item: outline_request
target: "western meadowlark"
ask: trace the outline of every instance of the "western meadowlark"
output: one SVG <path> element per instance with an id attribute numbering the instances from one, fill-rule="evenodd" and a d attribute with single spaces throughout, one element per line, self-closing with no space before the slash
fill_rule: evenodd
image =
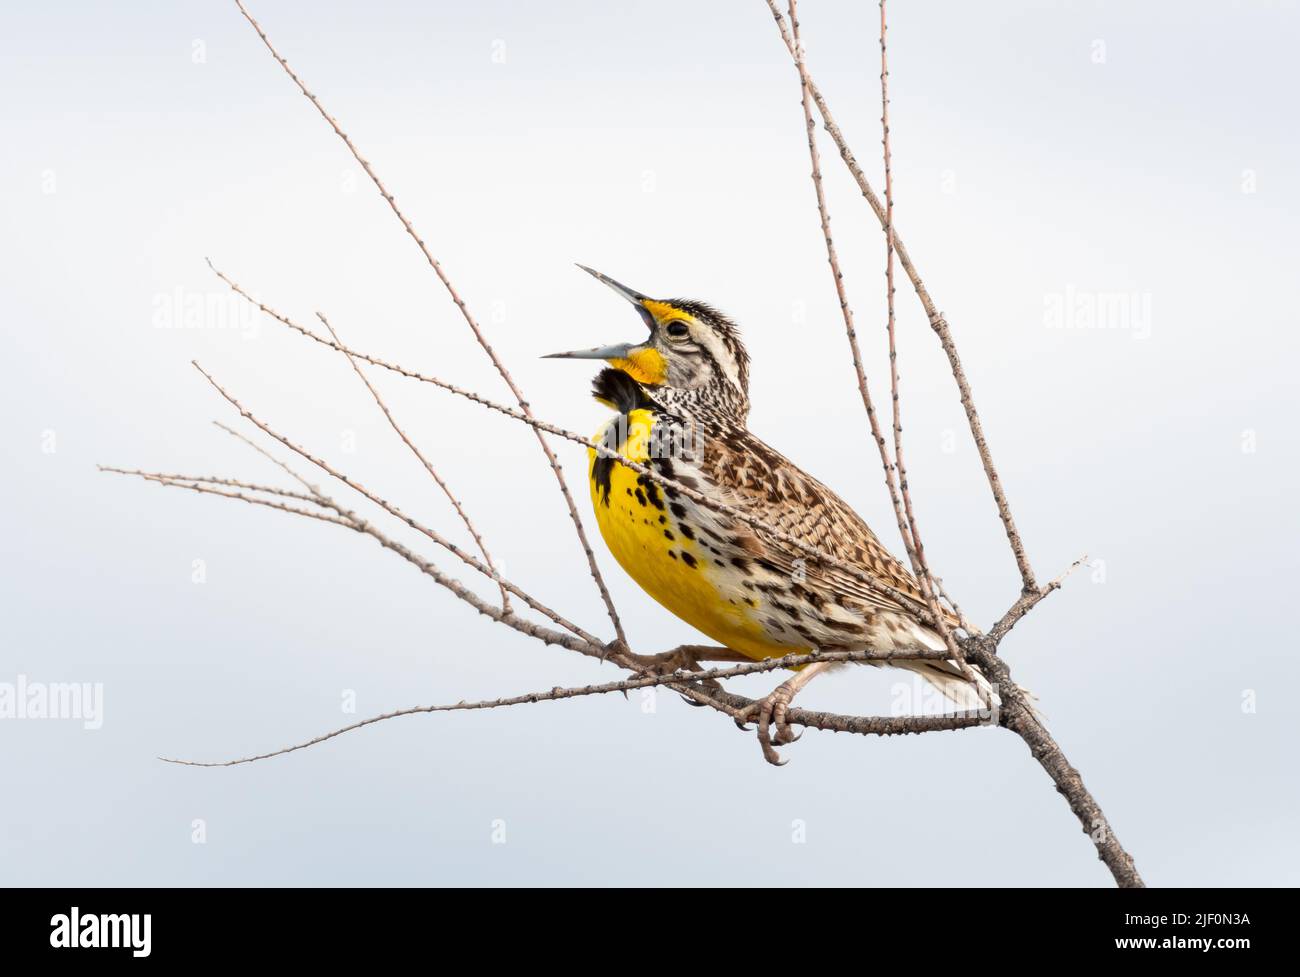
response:
<path id="1" fill-rule="evenodd" d="M 551 355 L 560 358 L 597 359 L 609 362 L 594 380 L 594 397 L 619 413 L 597 433 L 596 442 L 685 486 L 754 517 L 920 602 L 923 598 L 914 576 L 885 549 L 865 522 L 832 491 L 757 438 L 747 429 L 749 359 L 734 322 L 702 301 L 652 299 L 584 266 L 580 266 L 634 305 L 650 332 L 647 340 Z M 911 614 L 904 604 L 842 568 L 823 562 L 728 513 L 713 510 L 593 450 L 589 452 L 590 490 L 598 524 L 611 553 L 628 574 L 660 604 L 737 655 L 757 660 L 810 651 L 944 649 L 944 641 Z M 813 677 L 832 665 L 814 660 L 760 702 L 756 718 L 764 757 L 781 763 L 772 745 L 793 741 L 785 717 L 791 699 Z M 975 672 L 980 689 L 969 684 L 954 661 L 894 661 L 890 664 L 917 672 L 963 709 L 986 705 L 987 682 Z"/>

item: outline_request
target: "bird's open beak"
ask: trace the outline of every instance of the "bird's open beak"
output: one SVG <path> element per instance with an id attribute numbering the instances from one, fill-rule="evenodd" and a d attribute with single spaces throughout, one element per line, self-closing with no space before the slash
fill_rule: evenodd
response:
<path id="1" fill-rule="evenodd" d="M 549 354 L 545 358 L 592 359 L 608 361 L 612 365 L 627 372 L 643 383 L 663 383 L 666 369 L 662 356 L 647 342 L 637 343 L 623 343 L 594 348 Z M 652 301 L 646 296 L 586 266 L 578 266 L 606 285 L 633 305 L 649 329 L 654 330 L 655 318 L 645 303 Z"/>
<path id="2" fill-rule="evenodd" d="M 653 328 L 655 324 L 654 317 L 646 307 L 645 303 L 649 300 L 648 296 L 644 295 L 589 267 L 579 264 L 578 267 L 585 271 L 606 285 L 612 290 L 634 305 L 648 327 Z"/>
<path id="3" fill-rule="evenodd" d="M 547 354 L 542 358 L 596 359 L 601 360 L 621 359 L 626 358 L 633 348 L 633 343 L 623 343 L 600 347 L 596 347 L 585 350 L 579 350 Z"/>

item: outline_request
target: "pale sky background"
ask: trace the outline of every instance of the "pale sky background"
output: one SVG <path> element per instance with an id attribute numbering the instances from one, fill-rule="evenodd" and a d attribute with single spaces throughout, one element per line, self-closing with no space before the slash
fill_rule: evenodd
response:
<path id="1" fill-rule="evenodd" d="M 228 302 L 204 255 L 270 304 L 307 321 L 320 308 L 355 345 L 504 399 L 507 395 L 433 275 L 345 150 L 227 1 L 179 3 L 9 5 L 0 19 L 0 285 L 4 298 L 0 399 L 6 462 L 0 682 L 103 682 L 104 723 L 0 719 L 0 882 L 72 885 L 396 884 L 1107 885 L 1110 877 L 1044 773 L 1012 734 L 992 729 L 886 740 L 809 732 L 777 770 L 723 716 L 636 694 L 393 721 L 287 757 L 222 771 L 174 767 L 155 756 L 222 759 L 283 746 L 377 711 L 615 679 L 615 670 L 505 632 L 369 541 L 326 525 L 97 473 L 95 463 L 274 480 L 275 469 L 208 423 L 238 420 L 187 363 L 195 357 L 264 418 L 461 540 L 446 503 L 380 419 L 347 364 Z M 1298 885 L 1294 603 L 1297 580 L 1297 85 L 1297 3 L 1012 2 L 891 4 L 890 52 L 897 225 L 956 335 L 1030 555 L 1044 580 L 1085 552 L 1097 560 L 1021 625 L 1003 649 L 1151 885 Z M 461 290 L 541 416 L 588 433 L 605 415 L 588 397 L 589 364 L 543 362 L 541 353 L 640 337 L 639 319 L 572 264 L 588 263 L 647 293 L 707 299 L 740 321 L 754 357 L 752 428 L 847 497 L 896 550 L 899 544 L 861 412 L 816 217 L 795 73 L 762 0 L 709 3 L 255 3 L 252 11 L 377 168 Z M 468 507 L 508 575 L 590 629 L 609 632 L 549 473 L 529 433 L 446 394 L 375 378 Z M 939 348 L 906 284 L 899 284 L 900 354 L 913 491 L 933 562 L 969 615 L 987 625 L 1014 600 L 1019 584 Z M 863 164 L 879 173 L 877 6 L 807 0 L 800 6 L 810 65 Z M 826 138 L 821 144 L 837 238 L 873 374 L 883 380 L 883 239 Z M 655 651 L 698 636 L 642 594 L 596 544 L 635 645 Z M 817 681 L 804 704 L 857 712 L 887 711 L 897 674 L 860 669 Z M 193 328 L 163 329 L 176 295 L 212 305 Z M 580 448 L 557 446 L 592 531 Z M 1101 329 L 1053 311 L 1101 299 L 1114 303 Z"/>

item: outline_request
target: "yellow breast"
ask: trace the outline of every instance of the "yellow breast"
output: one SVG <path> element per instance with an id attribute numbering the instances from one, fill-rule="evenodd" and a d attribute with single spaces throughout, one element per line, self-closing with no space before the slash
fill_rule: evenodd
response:
<path id="1" fill-rule="evenodd" d="M 589 450 L 589 479 L 595 515 L 604 540 L 618 563 L 649 595 L 681 619 L 727 647 L 756 659 L 781 656 L 799 650 L 768 641 L 755 616 L 761 612 L 761 599 L 735 591 L 725 584 L 725 566 L 698 540 L 684 535 L 667 503 L 662 488 L 622 464 L 603 462 L 594 450 Z M 627 414 L 626 439 L 619 452 L 632 461 L 648 463 L 654 417 L 651 411 L 637 409 Z M 604 429 L 596 436 L 595 443 L 606 443 Z"/>

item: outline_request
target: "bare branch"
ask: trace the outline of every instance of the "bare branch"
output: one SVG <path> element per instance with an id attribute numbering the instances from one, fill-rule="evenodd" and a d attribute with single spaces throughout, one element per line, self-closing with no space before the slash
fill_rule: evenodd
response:
<path id="1" fill-rule="evenodd" d="M 380 394 L 367 377 L 354 357 L 344 352 L 345 356 L 355 372 L 370 393 L 391 427 L 435 482 L 453 507 L 477 546 L 492 574 L 496 574 L 497 570 L 483 540 L 460 502 L 443 479 L 398 423 Z M 317 317 L 337 344 L 339 340 L 337 332 L 323 313 L 317 312 Z M 503 585 L 500 589 L 503 610 L 510 612 L 508 593 Z"/>
<path id="2" fill-rule="evenodd" d="M 272 44 L 266 33 L 239 0 L 235 0 L 236 6 L 258 35 L 270 53 L 293 82 L 335 132 L 374 184 L 434 272 L 459 310 L 475 339 L 488 357 L 524 413 L 531 416 L 529 403 L 494 350 L 438 260 L 434 257 L 410 221 L 401 210 L 370 164 L 360 153 L 347 134 L 293 70 Z M 535 429 L 536 438 L 556 479 L 581 547 L 587 560 L 590 573 L 603 601 L 619 642 L 626 646 L 626 640 L 620 619 L 599 569 L 576 506 L 558 461 L 542 433 Z"/>
<path id="3" fill-rule="evenodd" d="M 219 421 L 213 420 L 213 424 L 233 437 L 241 441 L 279 467 L 305 488 L 315 497 L 321 495 L 319 487 L 307 481 L 298 473 L 286 463 L 273 455 L 244 435 Z"/>
<path id="4" fill-rule="evenodd" d="M 488 603 L 464 586 L 459 580 L 446 574 L 402 544 L 389 537 L 366 520 L 324 496 L 320 503 L 339 514 L 334 515 L 308 510 L 235 491 L 226 491 L 211 485 L 239 484 L 225 479 L 198 479 L 188 476 L 173 476 L 99 466 L 105 471 L 136 476 L 159 484 L 243 501 L 341 526 L 373 538 L 382 546 L 400 556 L 480 613 L 523 634 L 591 657 L 602 658 L 604 646 L 600 641 L 560 619 L 557 623 L 575 630 L 574 636 L 543 627 Z M 260 487 L 256 490 L 291 497 L 295 495 L 287 490 Z M 530 597 L 506 580 L 511 591 L 534 607 Z M 543 613 L 548 613 L 546 608 L 536 606 Z"/>
<path id="5" fill-rule="evenodd" d="M 969 385 L 946 320 L 936 307 L 913 263 L 902 239 L 894 228 L 893 234 L 894 246 L 899 262 L 907 274 L 948 359 L 976 447 L 1026 590 L 1031 591 L 1036 589 L 1033 573 L 1017 530 L 975 406 Z M 808 75 L 808 89 L 822 118 L 825 130 L 830 134 L 862 194 L 884 228 L 887 222 L 886 208 L 874 191 L 848 145 L 815 81 Z M 787 49 L 793 58 L 797 57 L 796 48 L 785 20 L 774 0 L 766 0 Z"/>
<path id="6" fill-rule="evenodd" d="M 937 596 L 945 603 L 950 612 L 957 620 L 960 627 L 972 636 L 981 634 L 980 629 L 969 620 L 955 600 L 948 595 L 944 588 L 942 579 L 931 574 Z"/>
<path id="7" fill-rule="evenodd" d="M 894 273 L 894 247 L 892 173 L 888 113 L 888 74 L 886 44 L 886 21 L 885 0 L 880 1 L 880 19 L 882 135 L 886 207 L 885 236 L 886 242 L 887 328 L 891 386 L 892 420 L 895 464 L 913 551 L 914 569 L 924 589 L 931 587 L 932 583 L 911 500 L 902 442 L 901 409 L 897 363 Z M 807 71 L 802 58 L 797 56 L 805 82 L 804 88 L 805 114 L 810 134 L 813 130 L 811 110 L 808 106 Z M 793 0 L 791 21 L 797 43 L 797 25 L 793 19 Z"/>
<path id="8" fill-rule="evenodd" d="M 892 273 L 892 234 L 886 234 L 889 242 L 888 287 L 889 316 L 888 329 L 894 414 L 894 436 L 895 458 L 891 461 L 873 402 L 858 343 L 854 321 L 830 228 L 830 218 L 824 193 L 811 104 L 810 81 L 800 39 L 796 0 L 788 0 L 792 32 L 792 53 L 801 83 L 801 96 L 815 195 L 828 257 L 851 351 L 860 393 L 869 421 L 872 436 L 878 447 L 887 489 L 894 509 L 897 525 L 920 589 L 937 631 L 966 679 L 982 698 L 986 697 L 972 670 L 964 663 L 964 653 L 951 633 L 931 585 L 907 486 L 905 472 L 901 467 L 901 442 L 894 328 Z M 883 118 L 887 181 L 889 172 L 887 113 Z M 882 33 L 882 60 L 884 55 L 884 38 Z M 882 101 L 888 97 L 882 87 Z M 882 64 L 882 86 L 885 77 Z"/>
<path id="9" fill-rule="evenodd" d="M 926 555 L 911 496 L 903 446 L 897 358 L 894 271 L 895 242 L 894 237 L 891 147 L 888 104 L 887 22 L 885 0 L 880 0 L 881 100 L 881 119 L 886 212 L 885 216 L 887 328 L 891 384 L 892 421 L 895 462 L 902 501 L 913 548 L 910 554 L 920 588 L 936 619 L 938 632 L 954 655 L 964 675 L 988 706 L 987 698 L 964 657 L 941 609 L 936 588 Z M 810 125 L 812 115 L 806 110 Z"/>
<path id="10" fill-rule="evenodd" d="M 1074 562 L 1064 571 L 1043 587 L 1031 593 L 1023 593 L 1012 606 L 990 630 L 987 637 L 996 643 L 1001 641 L 1018 622 L 1043 599 L 1061 587 L 1066 579 L 1080 566 L 1089 559 L 1086 554 Z"/>
<path id="11" fill-rule="evenodd" d="M 137 476 L 150 481 L 161 482 L 191 482 L 216 485 L 271 494 L 323 507 L 333 508 L 318 491 L 310 494 L 300 493 L 290 490 L 216 476 L 196 476 L 145 471 L 132 469 L 124 469 L 112 466 L 98 465 L 97 469 L 102 472 Z"/>
<path id="12" fill-rule="evenodd" d="M 248 495 L 243 491 L 226 491 L 212 486 L 240 486 L 246 484 L 228 479 L 163 474 L 99 465 L 98 471 L 134 476 L 165 486 L 186 488 L 193 491 L 235 499 L 322 521 L 352 527 L 348 520 L 315 510 L 308 510 L 271 500 Z M 315 505 L 323 505 L 334 510 L 334 506 L 284 490 L 270 487 L 248 485 L 246 491 L 263 492 L 286 498 L 305 499 Z"/>
<path id="13" fill-rule="evenodd" d="M 194 366 L 208 381 L 242 416 L 285 447 L 340 481 L 416 531 L 421 533 L 471 567 L 522 599 L 532 608 L 589 643 L 600 644 L 598 640 L 523 590 L 434 530 L 418 522 L 398 508 L 353 479 L 276 431 L 248 410 L 195 361 Z M 506 618 L 514 617 L 507 607 L 502 609 Z"/>
<path id="14" fill-rule="evenodd" d="M 808 662 L 805 655 L 791 655 L 730 668 L 645 676 L 613 682 L 576 687 L 555 687 L 550 690 L 494 699 L 450 704 L 418 706 L 395 710 L 353 723 L 300 743 L 262 754 L 224 761 L 202 762 L 163 757 L 157 759 L 178 765 L 204 767 L 226 767 L 254 762 L 302 750 L 353 731 L 388 720 L 411 715 L 461 711 L 477 711 L 604 694 L 679 683 L 709 681 L 774 670 Z M 789 716 L 792 723 L 835 731 L 888 735 L 962 729 L 988 724 L 988 717 L 975 713 L 961 713 L 932 716 L 880 717 L 852 717 L 794 709 Z M 845 662 L 887 661 L 902 658 L 943 658 L 947 654 L 926 648 L 908 652 L 825 652 L 817 660 Z"/>
<path id="15" fill-rule="evenodd" d="M 1080 823 L 1083 831 L 1095 845 L 1100 859 L 1110 871 L 1120 888 L 1145 888 L 1132 858 L 1121 845 L 1100 807 L 1087 789 L 1078 770 L 1071 765 L 1054 739 L 1038 719 L 1024 692 L 1011 678 L 1009 668 L 994 652 L 988 639 L 980 639 L 967 645 L 969 659 L 981 668 L 999 688 L 1002 701 L 1001 724 L 1015 733 L 1025 742 L 1033 756 L 1046 771 Z"/>
<path id="16" fill-rule="evenodd" d="M 825 197 L 809 92 L 809 82 L 800 39 L 795 0 L 790 0 L 791 23 L 793 28 L 793 56 L 801 83 L 801 94 L 811 166 L 811 175 L 828 259 L 851 352 L 860 394 L 869 422 L 872 437 L 878 447 L 887 489 L 895 511 L 898 527 L 906 549 L 915 567 L 914 546 L 909 527 L 905 518 L 895 478 L 895 468 L 880 427 L 857 337 L 853 313 L 847 297 L 846 289 L 830 227 L 830 217 Z"/>

